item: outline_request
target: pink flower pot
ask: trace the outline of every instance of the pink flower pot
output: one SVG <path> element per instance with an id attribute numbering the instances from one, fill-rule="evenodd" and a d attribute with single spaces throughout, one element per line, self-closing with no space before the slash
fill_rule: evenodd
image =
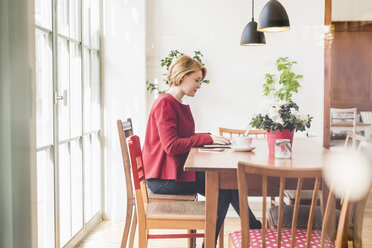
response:
<path id="1" fill-rule="evenodd" d="M 294 132 L 296 130 L 289 131 L 289 129 L 282 129 L 282 131 L 279 130 L 279 129 L 274 132 L 273 134 L 272 130 L 269 132 L 267 132 L 267 139 L 269 151 L 270 154 L 275 154 L 275 143 L 277 139 L 290 139 L 291 147 L 293 142 Z"/>

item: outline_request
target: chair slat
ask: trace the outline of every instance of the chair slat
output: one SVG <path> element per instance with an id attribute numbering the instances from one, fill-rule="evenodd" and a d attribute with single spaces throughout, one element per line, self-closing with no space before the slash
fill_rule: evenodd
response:
<path id="1" fill-rule="evenodd" d="M 315 216 L 315 210 L 316 208 L 318 195 L 320 182 L 320 178 L 316 178 L 315 185 L 314 183 L 314 188 L 313 192 L 311 205 L 310 208 L 309 216 L 307 228 L 307 233 L 306 244 L 308 248 L 310 247 L 311 233 L 312 235 L 312 228 Z"/>
<path id="2" fill-rule="evenodd" d="M 324 214 L 322 225 L 321 242 L 321 248 L 323 248 L 325 244 L 325 239 L 327 234 L 329 222 L 331 211 L 335 203 L 335 198 L 333 194 L 333 190 L 331 187 L 327 201 L 326 208 Z"/>
<path id="3" fill-rule="evenodd" d="M 262 218 L 262 247 L 265 248 L 266 248 L 266 226 L 267 222 L 266 215 L 266 207 L 267 189 L 267 176 L 262 176 L 262 195 L 263 199 L 262 204 L 262 213 L 263 211 Z"/>
<path id="4" fill-rule="evenodd" d="M 277 247 L 281 247 L 281 240 L 282 232 L 281 234 L 282 228 L 283 210 L 283 205 L 284 191 L 285 181 L 285 177 L 280 177 L 280 182 L 279 199 L 279 207 L 278 222 L 277 231 L 278 229 L 277 243 Z"/>
<path id="5" fill-rule="evenodd" d="M 291 235 L 292 239 L 292 245 L 291 243 L 292 248 L 295 248 L 296 240 L 296 230 L 298 215 L 300 204 L 301 196 L 301 192 L 302 188 L 303 178 L 299 178 L 298 180 L 297 187 L 296 197 L 293 214 L 292 221 L 292 231 Z"/>
<path id="6" fill-rule="evenodd" d="M 337 230 L 337 236 L 343 236 L 346 230 L 346 236 L 347 234 L 348 228 L 349 227 L 344 224 L 342 224 L 340 223 L 349 223 L 349 220 L 351 217 L 352 204 L 353 203 L 349 202 L 349 195 L 345 196 L 343 200 L 343 204 L 340 215 L 339 219 L 339 223 L 341 225 Z M 337 240 L 336 243 L 336 247 L 346 247 L 347 245 L 347 240 L 343 239 L 341 240 Z M 346 242 L 344 245 L 343 242 Z"/>

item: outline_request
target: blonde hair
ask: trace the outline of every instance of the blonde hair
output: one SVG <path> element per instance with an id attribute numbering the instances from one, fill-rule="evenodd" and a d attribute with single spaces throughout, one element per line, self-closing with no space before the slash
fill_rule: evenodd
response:
<path id="1" fill-rule="evenodd" d="M 202 72 L 202 81 L 205 77 L 207 72 L 207 69 L 200 63 L 194 59 L 188 56 L 184 55 L 181 55 L 177 60 L 173 62 L 169 69 L 167 77 L 168 78 L 169 86 L 178 86 L 181 82 L 182 78 L 186 75 L 188 75 L 197 71 L 197 70 L 201 70 Z"/>

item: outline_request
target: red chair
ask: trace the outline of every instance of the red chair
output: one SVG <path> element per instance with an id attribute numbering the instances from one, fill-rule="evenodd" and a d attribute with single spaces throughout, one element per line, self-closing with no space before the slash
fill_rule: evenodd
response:
<path id="1" fill-rule="evenodd" d="M 118 132 L 120 141 L 123 164 L 125 179 L 127 195 L 127 202 L 125 224 L 121 244 L 121 248 L 127 247 L 127 242 L 129 248 L 133 248 L 134 238 L 136 229 L 137 221 L 137 215 L 135 207 L 135 196 L 134 196 L 130 165 L 129 156 L 126 141 L 127 138 L 133 135 L 133 128 L 132 121 L 129 117 L 126 121 L 118 120 L 117 121 Z M 149 202 L 162 201 L 196 201 L 196 194 L 184 195 L 157 194 L 153 193 L 147 189 Z M 195 239 L 189 239 L 187 247 L 191 248 L 195 248 Z M 190 233 L 194 232 L 194 230 L 190 230 Z M 220 237 L 224 235 L 222 234 Z"/>
<path id="2" fill-rule="evenodd" d="M 135 135 L 128 137 L 127 141 L 131 164 L 133 180 L 135 191 L 136 207 L 137 209 L 139 234 L 138 238 L 139 242 L 139 247 L 143 248 L 147 247 L 148 239 L 159 239 L 182 238 L 195 238 L 204 237 L 203 233 L 169 234 L 149 234 L 149 229 L 173 229 L 196 230 L 204 230 L 206 225 L 205 220 L 205 206 L 204 202 L 198 201 L 178 201 L 156 202 L 149 202 L 148 197 L 140 143 L 139 137 Z"/>

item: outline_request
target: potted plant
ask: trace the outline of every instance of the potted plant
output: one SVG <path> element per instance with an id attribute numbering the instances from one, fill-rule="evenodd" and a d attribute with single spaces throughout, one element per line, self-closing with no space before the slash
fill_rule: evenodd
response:
<path id="1" fill-rule="evenodd" d="M 299 80 L 304 76 L 300 75 L 296 75 L 292 70 L 292 66 L 298 62 L 294 61 L 290 61 L 288 57 L 281 57 L 277 59 L 276 64 L 277 68 L 280 73 L 279 81 L 277 83 L 275 74 L 265 74 L 265 83 L 263 84 L 264 94 L 267 98 L 263 105 L 262 111 L 253 117 L 250 123 L 251 126 L 259 129 L 263 129 L 267 131 L 267 137 L 270 154 L 275 152 L 275 139 L 290 139 L 291 145 L 292 145 L 294 133 L 296 131 L 305 131 L 305 129 L 310 127 L 313 117 L 300 113 L 298 105 L 292 100 L 293 93 L 297 93 L 300 86 Z"/>
<path id="2" fill-rule="evenodd" d="M 165 68 L 165 73 L 161 74 L 163 75 L 163 81 L 167 87 L 169 87 L 169 83 L 166 76 L 169 69 L 174 59 L 176 59 L 184 54 L 182 53 L 177 50 L 171 50 L 169 54 L 165 58 L 161 59 L 161 63 L 160 64 L 162 68 Z M 168 89 L 163 89 L 163 90 L 159 88 L 159 84 L 151 82 L 148 79 L 146 82 L 147 90 L 151 92 L 156 91 L 161 94 L 161 93 L 165 93 Z M 205 64 L 202 61 L 203 54 L 199 51 L 194 51 L 194 55 L 193 58 L 203 65 Z M 205 83 L 209 85 L 210 81 L 205 79 L 200 83 Z"/>

